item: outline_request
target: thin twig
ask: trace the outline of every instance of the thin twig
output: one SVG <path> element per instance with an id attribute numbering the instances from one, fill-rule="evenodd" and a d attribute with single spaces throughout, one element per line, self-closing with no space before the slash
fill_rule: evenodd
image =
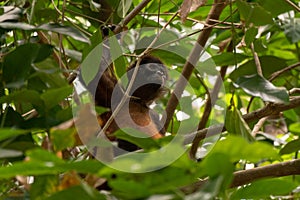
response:
<path id="1" fill-rule="evenodd" d="M 115 28 L 114 33 L 118 33 L 121 32 L 122 28 L 128 24 L 135 16 L 139 14 L 139 12 L 152 0 L 144 0 L 134 8 L 123 20 L 123 21 L 119 23 L 119 25 Z"/>
<path id="2" fill-rule="evenodd" d="M 284 73 L 290 70 L 299 66 L 300 66 L 300 62 L 296 63 L 292 65 L 278 71 L 277 71 L 270 75 L 270 76 L 268 80 L 271 81 L 272 81 L 279 76 Z"/>
<path id="3" fill-rule="evenodd" d="M 258 133 L 260 129 L 264 124 L 265 122 L 268 118 L 268 116 L 266 117 L 264 117 L 259 120 L 255 125 L 253 128 L 252 132 L 251 133 L 252 136 L 255 137 L 257 133 Z"/>
<path id="4" fill-rule="evenodd" d="M 291 1 L 289 0 L 285 0 L 288 4 L 292 6 L 293 8 L 299 12 L 300 12 L 300 8 Z"/>
<path id="5" fill-rule="evenodd" d="M 257 71 L 257 74 L 261 76 L 262 78 L 263 76 L 262 69 L 260 61 L 257 53 L 255 51 L 253 42 L 252 44 L 251 42 L 250 46 L 254 59 Z"/>

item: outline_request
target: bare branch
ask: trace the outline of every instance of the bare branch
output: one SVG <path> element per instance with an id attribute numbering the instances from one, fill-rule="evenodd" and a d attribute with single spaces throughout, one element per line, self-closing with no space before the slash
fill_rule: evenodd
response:
<path id="1" fill-rule="evenodd" d="M 285 176 L 294 175 L 300 175 L 300 159 L 296 159 L 298 160 L 293 160 L 269 165 L 255 168 L 247 170 L 238 171 L 233 174 L 234 177 L 232 182 L 230 186 L 232 188 L 244 185 L 263 178 L 281 177 Z M 194 184 L 187 186 L 181 189 L 186 193 L 192 193 L 200 189 L 208 180 L 209 179 L 205 179 L 194 183 Z"/>
<path id="2" fill-rule="evenodd" d="M 290 70 L 299 66 L 300 66 L 300 62 L 299 62 L 297 63 L 296 63 L 292 65 L 278 71 L 277 71 L 270 75 L 269 80 L 270 81 L 274 80 L 276 78 L 282 74 Z"/>
<path id="3" fill-rule="evenodd" d="M 260 119 L 267 116 L 274 114 L 276 114 L 283 111 L 295 108 L 299 106 L 300 106 L 300 97 L 294 97 L 290 99 L 290 103 L 289 104 L 281 103 L 270 103 L 268 104 L 264 107 L 253 112 L 243 115 L 243 117 L 246 122 L 250 122 L 257 119 Z"/>

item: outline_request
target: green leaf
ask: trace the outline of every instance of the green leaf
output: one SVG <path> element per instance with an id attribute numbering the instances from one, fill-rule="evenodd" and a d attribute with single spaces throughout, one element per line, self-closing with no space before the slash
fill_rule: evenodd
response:
<path id="1" fill-rule="evenodd" d="M 52 52 L 52 46 L 43 44 L 38 44 L 29 43 L 19 46 L 13 51 L 4 57 L 3 70 L 3 77 L 4 81 L 8 82 L 12 82 L 23 81 L 29 76 L 31 67 L 33 63 L 42 61 L 44 59 L 49 56 Z"/>
<path id="2" fill-rule="evenodd" d="M 252 143 L 248 143 L 244 138 L 236 136 L 231 135 L 226 137 L 226 139 L 217 142 L 216 144 L 207 156 L 210 156 L 211 154 L 218 153 L 222 153 L 228 155 L 231 161 L 232 162 L 236 162 L 243 159 L 254 163 L 259 161 L 263 159 L 280 159 L 280 157 L 277 152 L 272 145 L 271 145 L 267 143 L 257 141 Z"/>
<path id="3" fill-rule="evenodd" d="M 300 41 L 300 20 L 299 18 L 295 18 L 290 20 L 283 25 L 284 31 L 285 34 L 288 40 L 292 43 L 296 43 Z"/>
<path id="4" fill-rule="evenodd" d="M 245 40 L 244 38 L 246 45 L 246 46 L 250 46 L 251 43 L 254 42 L 255 38 L 258 33 L 258 29 L 255 27 L 251 27 L 246 31 L 245 36 Z"/>
<path id="5" fill-rule="evenodd" d="M 73 87 L 71 86 L 67 86 L 65 87 L 64 87 L 56 89 L 50 89 L 45 92 L 41 95 L 41 98 L 44 102 L 47 109 L 49 109 L 56 105 L 57 105 L 62 101 L 68 97 L 73 91 Z"/>
<path id="6" fill-rule="evenodd" d="M 59 150 L 63 150 L 69 147 L 73 147 L 73 146 L 75 143 L 75 136 L 74 134 L 76 133 L 74 128 L 68 128 L 70 129 L 60 130 L 61 129 L 54 130 L 50 130 L 50 135 L 51 141 L 53 144 L 54 150 L 59 151 Z"/>
<path id="7" fill-rule="evenodd" d="M 90 38 L 91 44 L 86 44 L 85 48 L 83 50 L 82 56 L 82 60 L 84 60 L 89 53 L 98 45 L 101 43 L 102 43 L 102 33 L 100 29 L 98 29 Z"/>
<path id="8" fill-rule="evenodd" d="M 58 174 L 62 172 L 65 172 L 74 170 L 79 173 L 91 173 L 96 174 L 100 169 L 105 166 L 97 160 L 86 160 L 74 162 L 66 162 L 58 158 L 55 154 L 39 149 L 28 151 L 27 156 L 29 157 L 29 161 L 17 162 L 10 166 L 0 168 L 0 179 L 4 178 L 2 179 L 14 177 L 18 175 L 22 175 L 26 176 L 31 175 L 45 175 Z"/>
<path id="9" fill-rule="evenodd" d="M 297 187 L 297 183 L 287 179 L 278 178 L 274 178 L 272 179 L 258 180 L 244 187 L 240 187 L 232 196 L 230 199 L 269 199 L 270 195 L 275 196 L 287 195 L 292 192 L 292 190 L 296 188 Z"/>
<path id="10" fill-rule="evenodd" d="M 83 33 L 76 29 L 72 27 L 64 25 L 58 24 L 44 24 L 37 27 L 35 28 L 38 30 L 43 30 L 55 32 L 72 37 L 73 38 L 76 40 L 86 43 L 90 43 L 89 38 L 83 34 Z"/>
<path id="11" fill-rule="evenodd" d="M 132 0 L 120 0 L 119 7 L 118 5 L 117 13 L 119 17 L 124 18 L 126 15 L 132 4 Z"/>
<path id="12" fill-rule="evenodd" d="M 239 135 L 246 139 L 246 140 L 251 142 L 255 140 L 251 134 L 251 131 L 247 124 L 244 120 L 242 116 L 238 110 L 234 107 L 230 109 L 226 112 L 225 126 L 228 132 L 232 134 Z"/>
<path id="13" fill-rule="evenodd" d="M 11 30 L 13 29 L 17 29 L 30 31 L 36 28 L 34 27 L 36 26 L 33 26 L 29 24 L 22 22 L 1 22 L 0 24 L 0 28 L 5 29 Z"/>
<path id="14" fill-rule="evenodd" d="M 288 66 L 287 65 L 286 60 L 283 59 L 278 57 L 272 56 L 262 56 L 258 59 L 260 59 L 260 61 L 264 77 L 269 77 L 272 73 L 281 69 Z M 251 60 L 245 63 L 240 66 L 230 74 L 230 78 L 234 81 L 236 81 L 239 77 L 247 75 L 251 75 L 257 73 L 254 59 Z"/>
<path id="15" fill-rule="evenodd" d="M 42 175 L 40 176 L 36 176 L 35 175 L 33 184 L 31 184 L 30 191 L 29 190 L 31 199 L 37 200 L 41 200 L 44 199 L 52 194 L 56 191 L 57 191 L 57 186 L 59 183 L 59 181 L 58 176 L 54 175 Z"/>
<path id="16" fill-rule="evenodd" d="M 29 90 L 23 89 L 24 90 L 16 91 L 6 96 L 4 96 L 0 97 L 0 103 L 12 103 L 10 102 L 19 103 L 31 103 L 37 110 L 42 112 L 44 109 L 44 104 L 41 98 L 39 93 L 33 90 Z"/>
<path id="17" fill-rule="evenodd" d="M 160 148 L 160 147 L 159 143 L 148 136 L 144 133 L 138 131 L 138 130 L 131 128 L 124 128 L 116 131 L 114 134 L 117 138 L 125 140 L 138 146 L 144 149 L 145 150 L 151 150 Z M 129 133 L 131 134 L 128 134 Z"/>
<path id="18" fill-rule="evenodd" d="M 23 152 L 21 151 L 14 150 L 8 149 L 4 149 L 0 148 L 0 159 L 14 157 L 18 157 L 23 155 Z"/>
<path id="19" fill-rule="evenodd" d="M 257 4 L 253 3 L 249 3 L 245 1 L 241 0 L 237 0 L 236 2 L 242 19 L 247 22 L 245 23 L 248 25 L 250 25 L 252 23 L 257 26 L 261 26 L 269 24 L 273 24 L 273 22 L 271 14 L 268 12 L 262 7 Z"/>
<path id="20" fill-rule="evenodd" d="M 266 10 L 271 13 L 273 17 L 277 17 L 280 14 L 287 12 L 294 9 L 293 8 L 293 7 L 285 1 L 277 0 L 278 1 L 270 0 L 258 0 L 259 4 Z"/>
<path id="21" fill-rule="evenodd" d="M 213 60 L 216 66 L 221 66 L 236 65 L 236 64 L 241 62 L 247 58 L 249 57 L 247 56 L 242 54 L 227 52 L 225 52 L 219 55 L 216 55 L 210 58 L 205 60 L 201 65 L 208 65 L 211 60 Z"/>
<path id="22" fill-rule="evenodd" d="M 128 64 L 126 61 L 125 57 L 123 56 L 123 52 L 119 42 L 118 41 L 116 37 L 117 36 L 111 36 L 110 38 L 109 36 L 109 41 L 111 56 L 111 58 L 114 64 L 117 77 L 120 78 L 125 74 L 126 74 L 126 68 Z"/>
<path id="23" fill-rule="evenodd" d="M 293 153 L 298 152 L 300 149 L 300 139 L 296 139 L 296 140 L 291 141 L 286 144 L 280 151 L 280 153 L 281 155 Z"/>
<path id="24" fill-rule="evenodd" d="M 58 200 L 75 199 L 94 200 L 106 200 L 107 198 L 102 194 L 95 190 L 91 187 L 85 184 L 80 184 L 82 185 L 74 186 L 56 193 L 49 197 L 44 200 Z"/>
<path id="25" fill-rule="evenodd" d="M 11 21 L 18 20 L 20 18 L 23 11 L 22 9 L 18 7 L 8 6 L 2 6 L 4 7 L 0 7 L 2 8 L 4 13 L 1 13 L 0 18 L 0 22 L 7 21 Z"/>
<path id="26" fill-rule="evenodd" d="M 240 77 L 235 84 L 236 86 L 241 88 L 248 94 L 256 97 L 260 97 L 262 100 L 270 102 L 279 103 L 288 103 L 289 101 L 289 97 L 288 93 L 286 89 L 282 87 L 277 87 L 275 86 L 270 82 L 257 74 L 252 75 Z"/>
<path id="27" fill-rule="evenodd" d="M 218 176 L 218 177 L 211 179 L 210 179 L 202 186 L 201 187 L 200 191 L 198 191 L 192 194 L 188 195 L 183 199 L 185 200 L 200 200 L 198 199 L 205 200 L 210 200 L 215 199 L 218 194 L 220 193 L 222 184 L 224 180 L 224 177 L 222 176 Z"/>
<path id="28" fill-rule="evenodd" d="M 8 128 L 1 128 L 0 131 L 0 141 L 2 141 L 9 138 L 21 135 L 28 133 L 30 132 L 27 130 L 16 129 Z"/>
<path id="29" fill-rule="evenodd" d="M 90 51 L 88 55 L 86 56 L 81 65 L 81 71 L 80 71 L 84 84 L 87 85 L 93 80 L 99 71 L 100 69 L 101 60 L 103 60 L 104 64 L 105 64 L 103 67 L 107 66 L 108 67 L 105 61 L 111 57 L 107 57 L 107 52 L 109 51 L 102 43 L 98 45 L 91 51 Z"/>
<path id="30" fill-rule="evenodd" d="M 297 123 L 294 123 L 289 126 L 289 130 L 290 132 L 299 136 L 300 136 L 300 123 L 299 122 L 295 122 Z"/>

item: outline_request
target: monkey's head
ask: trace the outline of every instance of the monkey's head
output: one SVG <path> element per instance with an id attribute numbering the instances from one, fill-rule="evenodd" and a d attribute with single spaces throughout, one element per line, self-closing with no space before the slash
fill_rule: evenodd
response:
<path id="1" fill-rule="evenodd" d="M 155 99 L 163 95 L 166 91 L 165 84 L 167 80 L 168 76 L 166 68 L 163 64 L 159 59 L 152 56 L 146 56 L 141 60 L 137 75 L 134 82 L 130 95 L 138 99 L 147 106 L 151 104 Z M 127 76 L 130 81 L 133 77 L 132 77 L 134 69 L 136 66 L 136 62 L 128 68 Z"/>

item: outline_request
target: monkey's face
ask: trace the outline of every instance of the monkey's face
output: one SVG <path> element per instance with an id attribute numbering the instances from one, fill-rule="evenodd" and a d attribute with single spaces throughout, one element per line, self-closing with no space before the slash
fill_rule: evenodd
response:
<path id="1" fill-rule="evenodd" d="M 133 86 L 130 95 L 131 95 L 140 99 L 147 105 L 160 96 L 161 96 L 164 91 L 165 91 L 164 87 L 168 77 L 166 68 L 163 64 L 159 63 L 146 63 L 140 65 L 138 71 L 137 75 L 135 78 Z M 132 75 L 135 68 L 133 68 L 128 71 L 128 79 L 130 80 L 133 78 Z"/>

